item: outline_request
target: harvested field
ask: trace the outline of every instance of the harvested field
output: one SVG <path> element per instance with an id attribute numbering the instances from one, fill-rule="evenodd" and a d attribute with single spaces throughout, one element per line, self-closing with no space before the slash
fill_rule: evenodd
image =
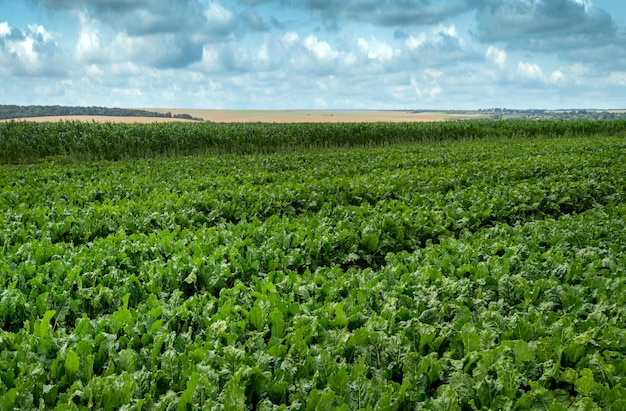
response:
<path id="1" fill-rule="evenodd" d="M 170 112 L 174 115 L 183 113 L 214 122 L 260 122 L 283 123 L 322 122 L 418 122 L 441 121 L 456 119 L 467 119 L 480 117 L 480 115 L 472 113 L 464 114 L 457 114 L 442 112 L 420 112 L 385 110 L 216 110 L 194 109 L 147 109 L 161 113 Z"/>
<path id="2" fill-rule="evenodd" d="M 258 122 L 277 123 L 317 123 L 330 122 L 334 123 L 349 122 L 426 122 L 465 119 L 476 119 L 482 116 L 473 113 L 461 114 L 441 112 L 382 111 L 372 110 L 337 110 L 333 111 L 303 110 L 215 110 L 193 109 L 145 109 L 156 113 L 188 114 L 194 117 L 201 118 L 207 121 L 230 123 Z M 18 121 L 55 122 L 63 120 L 68 121 L 127 123 L 148 123 L 178 121 L 193 121 L 177 118 L 145 117 L 72 115 L 70 116 L 55 116 L 33 117 L 14 119 Z"/>

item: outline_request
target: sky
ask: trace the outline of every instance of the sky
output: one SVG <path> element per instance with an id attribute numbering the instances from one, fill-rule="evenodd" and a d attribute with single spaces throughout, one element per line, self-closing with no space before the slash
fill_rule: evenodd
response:
<path id="1" fill-rule="evenodd" d="M 584 108 L 626 108 L 626 0 L 185 0 L 0 0 L 0 104 L 76 105 L 138 108 L 297 109 L 468 110 L 494 108 L 535 109 Z"/>

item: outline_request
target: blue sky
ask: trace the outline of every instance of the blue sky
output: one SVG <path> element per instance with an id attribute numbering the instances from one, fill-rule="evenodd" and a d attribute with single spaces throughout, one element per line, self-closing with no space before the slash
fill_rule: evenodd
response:
<path id="1" fill-rule="evenodd" d="M 144 107 L 253 109 L 474 109 L 496 107 L 521 108 L 626 108 L 626 1 L 617 0 L 283 0 L 0 0 L 0 104 L 45 104 Z"/>

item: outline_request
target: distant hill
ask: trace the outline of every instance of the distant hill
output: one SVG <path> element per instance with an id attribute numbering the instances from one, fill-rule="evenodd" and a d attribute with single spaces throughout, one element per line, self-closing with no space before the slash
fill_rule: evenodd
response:
<path id="1" fill-rule="evenodd" d="M 133 117 L 148 117 L 177 118 L 190 120 L 203 121 L 203 119 L 192 116 L 188 114 L 177 114 L 173 115 L 169 112 L 165 113 L 161 113 L 137 109 L 112 108 L 89 106 L 91 107 L 73 106 L 61 106 L 57 105 L 51 106 L 32 105 L 28 106 L 10 105 L 0 105 L 0 119 L 12 119 L 32 117 L 59 116 L 85 115 L 98 116 Z"/>

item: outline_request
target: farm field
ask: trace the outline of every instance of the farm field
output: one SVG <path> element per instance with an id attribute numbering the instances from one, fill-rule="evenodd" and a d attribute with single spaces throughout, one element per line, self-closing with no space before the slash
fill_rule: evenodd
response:
<path id="1" fill-rule="evenodd" d="M 187 113 L 205 120 L 216 122 L 258 122 L 281 123 L 300 123 L 311 122 L 315 123 L 342 122 L 423 122 L 470 119 L 476 119 L 482 116 L 477 113 L 419 112 L 396 110 L 229 110 L 177 109 L 150 109 L 156 112 L 170 112 L 174 114 Z"/>
<path id="2" fill-rule="evenodd" d="M 276 123 L 327 123 L 364 122 L 424 122 L 473 119 L 481 118 L 481 114 L 475 113 L 462 114 L 443 112 L 425 112 L 370 110 L 237 110 L 182 109 L 169 108 L 165 109 L 147 109 L 158 113 L 189 114 L 207 121 L 223 123 L 242 123 L 253 122 Z M 16 119 L 20 121 L 51 122 L 58 121 L 68 121 L 128 123 L 141 123 L 191 121 L 178 118 L 141 117 L 88 115 L 68 115 L 62 116 L 28 117 Z"/>
<path id="3" fill-rule="evenodd" d="M 79 121 L 37 122 L 11 120 L 0 124 L 0 164 L 48 161 L 66 162 L 100 160 L 114 160 L 202 154 L 265 154 L 325 150 L 335 148 L 380 147 L 396 145 L 464 141 L 491 141 L 539 138 L 605 136 L 626 136 L 626 120 L 599 121 L 573 120 L 488 120 L 433 122 L 295 123 L 239 123 L 173 122 L 141 124 L 115 123 L 87 123 Z"/>
<path id="4" fill-rule="evenodd" d="M 507 119 L 512 120 L 611 120 L 624 119 L 626 110 L 521 110 L 496 109 L 477 111 L 431 111 L 409 110 L 244 110 L 165 108 L 127 109 L 111 109 L 99 107 L 44 106 L 8 107 L 0 115 L 0 123 L 12 121 L 42 122 L 73 121 L 105 123 L 143 123 L 184 122 L 201 120 L 218 123 L 261 123 L 280 124 L 303 123 L 414 123 L 430 122 Z M 157 113 L 168 117 L 142 116 L 142 111 L 148 114 Z M 27 114 L 35 111 L 43 114 L 35 116 Z M 55 110 L 65 112 L 63 115 L 55 114 Z M 125 114 L 116 115 L 117 111 Z"/>
<path id="5" fill-rule="evenodd" d="M 626 140 L 618 135 L 624 123 L 489 123 L 410 126 L 406 125 L 262 126 L 221 126 L 186 124 L 84 126 L 74 123 L 41 125 L 14 122 L 0 127 L 2 163 L 0 175 L 0 409 L 106 409 L 342 410 L 626 409 Z M 506 134 L 518 126 L 516 138 L 485 139 L 473 126 Z M 174 133 L 204 154 L 191 155 L 167 140 Z M 466 130 L 460 138 L 438 138 L 451 131 Z M 276 151 L 260 149 L 271 134 Z M 344 136 L 360 133 L 360 140 L 338 140 Z M 138 134 L 149 147 L 132 144 Z M 111 141 L 97 143 L 107 132 Z M 246 133 L 238 141 L 233 130 Z M 290 133 L 302 137 L 296 145 Z M 337 137 L 335 146 L 324 138 Z"/>

